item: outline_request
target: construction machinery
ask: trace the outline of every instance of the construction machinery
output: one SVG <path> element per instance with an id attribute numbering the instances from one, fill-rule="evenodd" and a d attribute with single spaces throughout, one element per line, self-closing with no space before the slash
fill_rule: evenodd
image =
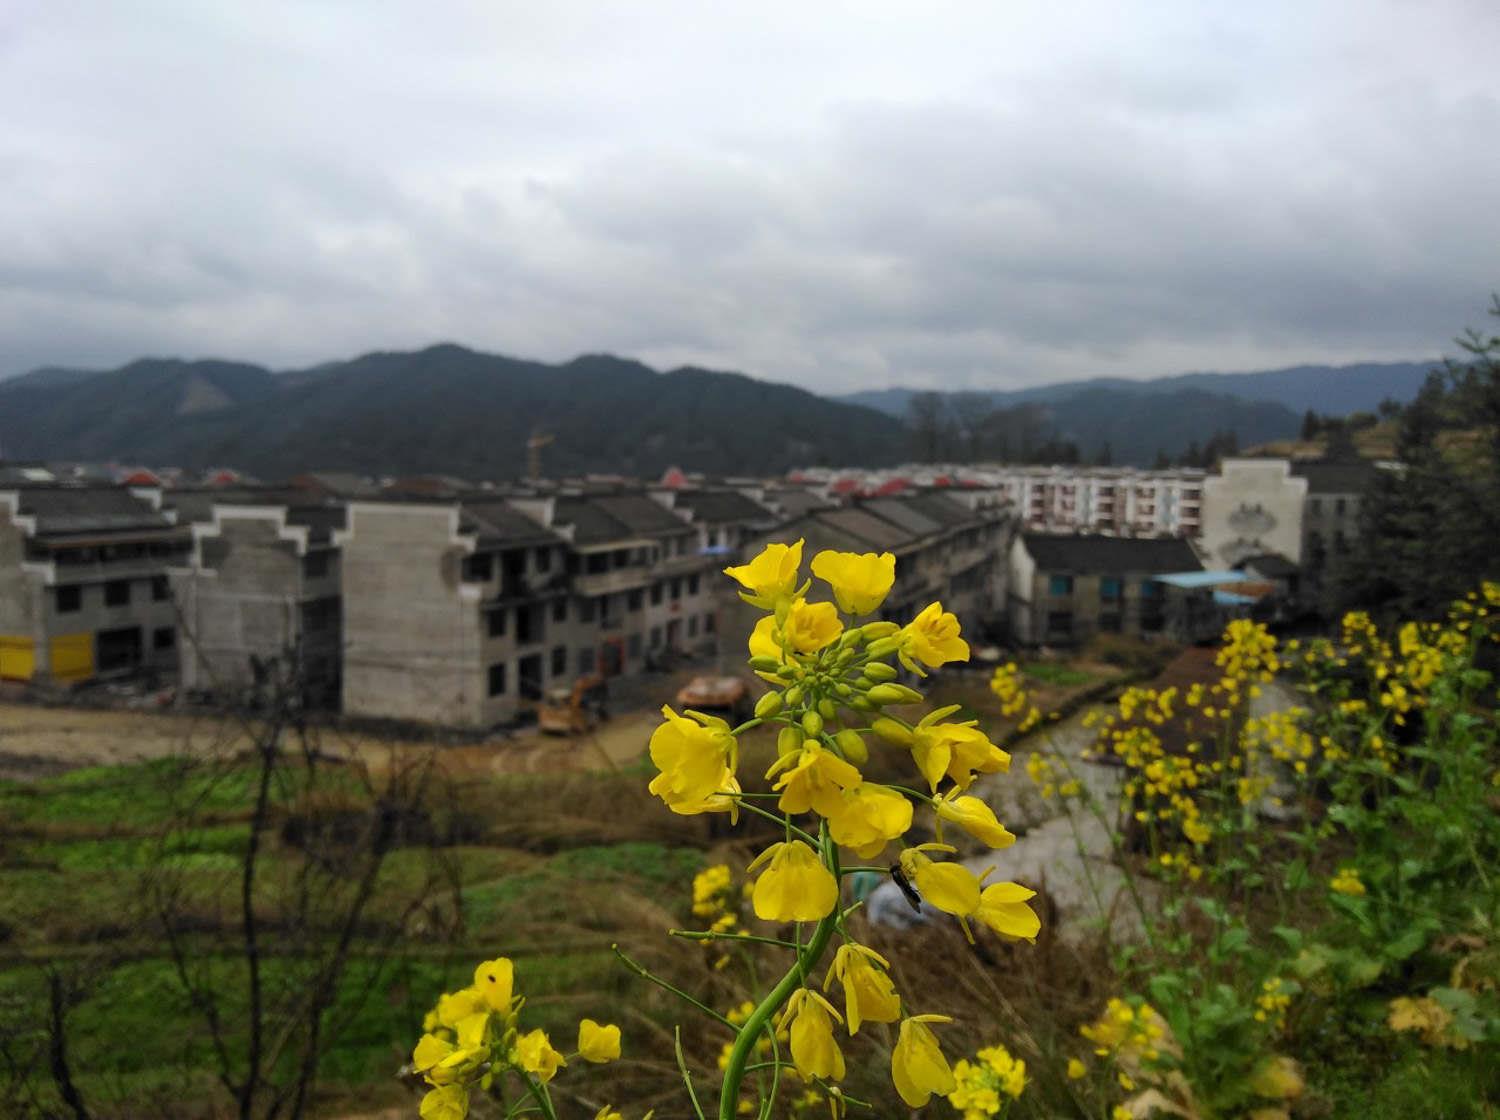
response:
<path id="1" fill-rule="evenodd" d="M 536 709 L 539 730 L 545 734 L 576 735 L 592 731 L 598 723 L 608 718 L 607 704 L 607 685 L 604 677 L 596 674 L 577 679 L 570 688 L 565 686 L 549 689 Z"/>
<path id="2" fill-rule="evenodd" d="M 686 708 L 720 716 L 732 723 L 739 723 L 748 717 L 752 707 L 748 688 L 744 679 L 736 676 L 711 676 L 704 675 L 694 677 L 678 691 L 676 699 L 679 709 Z"/>

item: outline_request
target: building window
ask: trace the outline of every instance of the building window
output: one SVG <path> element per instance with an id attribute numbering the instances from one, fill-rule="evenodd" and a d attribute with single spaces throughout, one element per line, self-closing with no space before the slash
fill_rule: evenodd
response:
<path id="1" fill-rule="evenodd" d="M 493 697 L 504 694 L 506 690 L 506 665 L 502 663 L 495 663 L 488 668 L 488 694 Z"/>
<path id="2" fill-rule="evenodd" d="M 1337 516 L 1342 516 L 1346 513 L 1347 505 L 1346 499 L 1342 498 L 1338 498 L 1335 502 L 1335 512 Z"/>
<path id="3" fill-rule="evenodd" d="M 689 638 L 695 638 L 697 635 L 698 617 L 694 615 L 689 617 L 687 621 L 687 633 Z"/>
<path id="4" fill-rule="evenodd" d="M 650 593 L 650 600 L 653 605 L 660 605 L 663 600 L 663 584 L 659 582 L 652 585 Z"/>
<path id="5" fill-rule="evenodd" d="M 1049 638 L 1068 638 L 1072 636 L 1073 616 L 1071 612 L 1063 611 L 1048 612 L 1047 619 L 1047 633 Z"/>
<path id="6" fill-rule="evenodd" d="M 639 659 L 642 654 L 642 639 L 640 633 L 630 634 L 628 641 L 628 656 L 632 659 Z"/>
<path id="7" fill-rule="evenodd" d="M 1105 632 L 1118 633 L 1121 629 L 1121 616 L 1117 613 L 1108 613 L 1106 614 L 1101 614 L 1099 621 L 1099 629 Z"/>
<path id="8" fill-rule="evenodd" d="M 1049 594 L 1055 596 L 1070 596 L 1073 592 L 1073 577 L 1055 575 L 1049 578 Z"/>
<path id="9" fill-rule="evenodd" d="M 171 650 L 175 645 L 175 627 L 164 627 L 153 630 L 153 649 L 159 651 Z"/>
<path id="10" fill-rule="evenodd" d="M 643 593 L 639 590 L 633 590 L 628 593 L 628 609 L 632 612 L 636 612 L 641 610 L 643 606 Z"/>
<path id="11" fill-rule="evenodd" d="M 563 645 L 553 648 L 551 655 L 551 673 L 554 678 L 565 676 L 567 670 L 567 649 Z"/>
<path id="12" fill-rule="evenodd" d="M 579 606 L 578 617 L 581 622 L 590 623 L 595 620 L 596 607 L 594 599 L 586 597 L 579 600 Z"/>
<path id="13" fill-rule="evenodd" d="M 663 635 L 662 627 L 658 626 L 653 626 L 650 631 L 649 645 L 653 651 L 662 647 Z"/>
<path id="14" fill-rule="evenodd" d="M 492 559 L 489 554 L 468 556 L 463 560 L 462 577 L 465 582 L 486 582 L 490 580 L 492 575 Z"/>
<path id="15" fill-rule="evenodd" d="M 77 586 L 62 586 L 56 588 L 56 610 L 60 613 L 77 612 L 81 606 L 81 589 Z"/>
<path id="16" fill-rule="evenodd" d="M 151 587 L 153 600 L 158 602 L 167 600 L 170 595 L 170 589 L 168 579 L 165 575 L 152 576 Z"/>
<path id="17" fill-rule="evenodd" d="M 596 658 L 595 650 L 591 647 L 580 647 L 577 655 L 578 671 L 581 676 L 586 676 L 594 673 Z"/>
<path id="18" fill-rule="evenodd" d="M 488 635 L 493 638 L 503 636 L 506 632 L 507 611 L 503 609 L 495 609 L 488 614 Z"/>
<path id="19" fill-rule="evenodd" d="M 1120 579 L 1116 577 L 1102 577 L 1100 585 L 1100 595 L 1103 600 L 1118 600 L 1122 593 L 1122 584 Z"/>
<path id="20" fill-rule="evenodd" d="M 681 598 L 682 588 L 682 579 L 679 577 L 671 579 L 670 592 L 670 598 L 675 602 Z"/>
<path id="21" fill-rule="evenodd" d="M 541 548 L 537 550 L 535 560 L 535 567 L 538 572 L 546 572 L 550 571 L 552 563 L 552 550 L 549 548 Z"/>
<path id="22" fill-rule="evenodd" d="M 130 582 L 125 580 L 118 580 L 105 583 L 105 606 L 115 607 L 128 605 L 131 599 Z"/>
<path id="23" fill-rule="evenodd" d="M 552 617 L 554 622 L 561 623 L 566 621 L 567 617 L 567 600 L 562 597 L 554 601 L 552 608 Z"/>
<path id="24" fill-rule="evenodd" d="M 715 615 L 711 612 L 703 614 L 703 632 L 706 634 L 713 634 L 716 630 L 716 622 Z"/>
<path id="25" fill-rule="evenodd" d="M 1142 581 L 1140 593 L 1142 599 L 1158 600 L 1162 598 L 1163 592 L 1163 586 L 1159 581 L 1147 579 Z"/>
<path id="26" fill-rule="evenodd" d="M 700 587 L 700 575 L 694 574 L 688 578 L 688 595 L 698 595 Z"/>
<path id="27" fill-rule="evenodd" d="M 529 606 L 516 609 L 516 640 L 518 644 L 532 644 L 544 640 L 543 616 L 539 606 Z"/>
<path id="28" fill-rule="evenodd" d="M 1321 500 L 1317 498 L 1309 498 L 1307 505 L 1308 511 L 1310 515 L 1315 516 L 1321 515 Z"/>
<path id="29" fill-rule="evenodd" d="M 325 551 L 310 552 L 304 557 L 303 564 L 304 577 L 311 579 L 322 578 L 329 574 L 329 554 Z"/>

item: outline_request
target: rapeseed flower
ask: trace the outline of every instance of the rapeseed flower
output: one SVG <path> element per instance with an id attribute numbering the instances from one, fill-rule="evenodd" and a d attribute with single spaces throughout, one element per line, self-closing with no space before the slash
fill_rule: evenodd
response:
<path id="1" fill-rule="evenodd" d="M 591 1019 L 584 1018 L 579 1025 L 577 1047 L 580 1056 L 590 1063 L 601 1064 L 620 1058 L 621 1050 L 621 1032 L 619 1027 L 611 1024 L 601 1025 Z"/>
<path id="2" fill-rule="evenodd" d="M 823 987 L 825 992 L 836 978 L 843 987 L 849 1034 L 855 1035 L 864 1021 L 891 1023 L 900 1018 L 900 999 L 888 974 L 889 962 L 873 950 L 853 942 L 847 942 L 836 951 L 833 962 L 825 976 Z"/>
<path id="3" fill-rule="evenodd" d="M 715 794 L 725 790 L 726 770 L 732 776 L 737 755 L 737 742 L 724 721 L 713 717 L 691 718 L 676 713 L 667 705 L 661 709 L 665 720 L 653 733 L 649 745 L 650 758 L 661 772 L 649 785 L 650 792 L 662 798 L 670 806 L 704 806 Z M 712 811 L 705 808 L 696 808 L 694 812 Z"/>
<path id="4" fill-rule="evenodd" d="M 758 918 L 770 921 L 817 921 L 827 916 L 838 902 L 838 881 L 809 846 L 800 840 L 774 843 L 753 860 L 747 869 L 751 871 L 769 860 L 769 865 L 756 882 L 751 903 Z"/>
<path id="5" fill-rule="evenodd" d="M 810 603 L 801 599 L 791 601 L 783 628 L 787 644 L 798 653 L 807 654 L 814 653 L 830 645 L 840 637 L 843 631 L 843 624 L 834 605 L 826 602 Z"/>
<path id="6" fill-rule="evenodd" d="M 935 602 L 926 606 L 899 634 L 898 656 L 907 669 L 921 676 L 926 675 L 917 663 L 936 669 L 949 661 L 967 661 L 970 655 L 969 646 L 960 636 L 960 625 L 955 615 L 942 609 L 941 603 Z"/>
<path id="7" fill-rule="evenodd" d="M 913 817 L 912 804 L 903 795 L 882 785 L 866 782 L 842 790 L 840 807 L 827 816 L 831 838 L 839 845 L 853 849 L 861 858 L 869 859 L 878 854 L 888 842 L 901 836 L 910 828 Z"/>
<path id="8" fill-rule="evenodd" d="M 1330 881 L 1330 889 L 1336 893 L 1353 897 L 1366 895 L 1366 888 L 1361 879 L 1357 868 L 1350 866 L 1345 866 L 1340 868 L 1334 877 Z"/>
<path id="9" fill-rule="evenodd" d="M 804 540 L 800 539 L 791 545 L 776 543 L 769 544 L 747 564 L 724 569 L 725 573 L 742 585 L 740 596 L 747 602 L 762 609 L 773 610 L 790 599 L 797 587 Z"/>
<path id="10" fill-rule="evenodd" d="M 796 990 L 786 1004 L 779 1021 L 783 1026 L 790 1021 L 790 1045 L 794 1066 L 804 1079 L 822 1078 L 829 1080 L 842 1080 L 845 1073 L 845 1061 L 833 1033 L 833 1021 L 843 1019 L 822 995 L 804 987 Z"/>
<path id="11" fill-rule="evenodd" d="M 419 1115 L 422 1120 L 465 1120 L 468 1112 L 469 1096 L 467 1089 L 463 1085 L 449 1084 L 435 1088 L 425 1094 L 419 1106 Z"/>
<path id="12" fill-rule="evenodd" d="M 832 817 L 844 807 L 843 791 L 861 784 L 862 777 L 858 769 L 812 739 L 806 739 L 799 751 L 779 756 L 767 773 L 768 778 L 781 771 L 773 788 L 782 792 L 778 804 L 784 813 L 798 814 L 813 810 L 825 817 Z"/>
<path id="13" fill-rule="evenodd" d="M 955 709 L 947 708 L 930 713 L 911 730 L 911 749 L 915 763 L 934 792 L 944 776 L 950 777 L 961 790 L 972 784 L 976 773 L 994 773 L 1008 771 L 1010 755 L 998 747 L 971 721 L 960 723 L 943 723 L 934 721 Z"/>
<path id="14" fill-rule="evenodd" d="M 1016 837 L 1001 824 L 988 804 L 974 796 L 955 796 L 951 794 L 936 801 L 934 807 L 940 820 L 952 822 L 977 839 L 993 848 L 1003 848 L 1015 843 Z"/>
<path id="15" fill-rule="evenodd" d="M 534 1029 L 516 1039 L 515 1048 L 515 1062 L 523 1069 L 545 1083 L 553 1078 L 559 1068 L 567 1065 L 565 1057 L 552 1046 L 546 1033 L 540 1029 Z"/>
<path id="16" fill-rule="evenodd" d="M 1035 896 L 1035 891 L 1013 882 L 994 883 L 983 889 L 978 907 L 972 916 L 1003 937 L 1032 941 L 1040 930 L 1040 919 L 1026 902 Z"/>
<path id="17" fill-rule="evenodd" d="M 475 968 L 473 990 L 477 993 L 484 1006 L 489 1010 L 503 1015 L 509 1012 L 513 995 L 513 961 L 503 957 L 483 962 Z"/>
<path id="18" fill-rule="evenodd" d="M 857 554 L 824 550 L 815 555 L 811 564 L 813 574 L 828 583 L 840 608 L 847 613 L 856 616 L 871 613 L 886 599 L 893 585 L 895 576 L 895 557 L 890 552 Z"/>
<path id="19" fill-rule="evenodd" d="M 948 1096 L 956 1086 L 954 1075 L 928 1023 L 945 1023 L 953 1021 L 949 1016 L 927 1014 L 908 1017 L 901 1021 L 897 1042 L 893 1050 L 891 1067 L 893 1083 L 904 1102 L 911 1108 L 922 1108 L 933 1094 Z"/>

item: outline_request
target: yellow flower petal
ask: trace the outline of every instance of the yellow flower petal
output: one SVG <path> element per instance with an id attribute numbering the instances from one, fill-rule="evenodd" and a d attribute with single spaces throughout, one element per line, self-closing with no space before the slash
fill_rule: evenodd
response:
<path id="1" fill-rule="evenodd" d="M 605 1063 L 619 1058 L 621 1051 L 621 1031 L 617 1025 L 601 1025 L 591 1019 L 584 1018 L 579 1024 L 577 1048 L 581 1057 L 592 1063 Z"/>

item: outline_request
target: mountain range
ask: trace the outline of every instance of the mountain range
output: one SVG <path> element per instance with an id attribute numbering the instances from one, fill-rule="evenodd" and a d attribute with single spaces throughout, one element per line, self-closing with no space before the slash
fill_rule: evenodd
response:
<path id="1" fill-rule="evenodd" d="M 235 361 L 144 359 L 107 372 L 49 367 L 0 382 L 0 454 L 10 458 L 117 460 L 200 469 L 227 465 L 271 478 L 319 468 L 383 475 L 433 472 L 497 481 L 524 473 L 528 437 L 538 433 L 553 437 L 543 452 L 544 470 L 553 477 L 594 471 L 652 478 L 670 465 L 720 474 L 771 474 L 801 465 L 884 467 L 921 453 L 906 422 L 914 390 L 892 388 L 827 399 L 795 387 L 690 367 L 663 372 L 613 355 L 588 355 L 557 365 L 515 359 L 445 344 L 410 352 L 380 352 L 285 373 Z M 1087 459 L 1107 445 L 1115 462 L 1146 464 L 1159 450 L 1174 454 L 1217 433 L 1233 431 L 1242 445 L 1292 436 L 1308 407 L 1329 415 L 1372 409 L 1383 399 L 1409 400 L 1432 364 L 1390 363 L 1340 367 L 1311 366 L 1249 374 L 1192 374 L 1151 381 L 1100 379 L 1008 392 L 944 394 L 941 407 L 962 426 L 977 412 L 1001 417 L 1024 405 L 1029 424 L 1042 424 L 1049 438 L 1072 441 Z"/>

